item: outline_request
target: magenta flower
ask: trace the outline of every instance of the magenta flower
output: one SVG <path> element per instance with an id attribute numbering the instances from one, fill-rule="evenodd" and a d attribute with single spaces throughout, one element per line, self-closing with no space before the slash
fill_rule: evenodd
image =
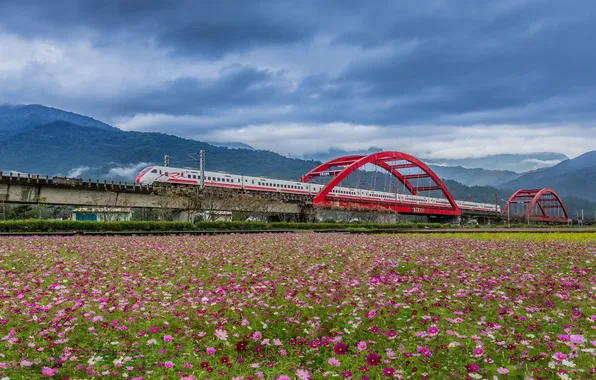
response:
<path id="1" fill-rule="evenodd" d="M 275 380 L 290 380 L 292 379 L 288 376 L 286 375 L 282 375 L 280 376 Z"/>
<path id="2" fill-rule="evenodd" d="M 383 375 L 387 377 L 391 377 L 393 376 L 395 371 L 394 368 L 390 367 L 388 367 L 383 370 Z"/>
<path id="3" fill-rule="evenodd" d="M 484 352 L 482 348 L 476 347 L 478 348 L 474 348 L 473 352 L 476 357 L 478 357 L 482 356 Z"/>
<path id="4" fill-rule="evenodd" d="M 258 341 L 261 339 L 262 339 L 262 333 L 258 331 L 256 333 L 255 331 L 252 335 L 253 340 Z"/>
<path id="5" fill-rule="evenodd" d="M 209 355 L 213 355 L 216 351 L 213 347 L 210 347 L 206 349 L 206 353 Z"/>
<path id="6" fill-rule="evenodd" d="M 433 326 L 428 328 L 428 333 L 433 336 L 438 334 L 438 330 L 439 331 L 437 327 L 436 327 Z"/>
<path id="7" fill-rule="evenodd" d="M 43 367 L 42 372 L 43 375 L 48 376 L 54 376 L 57 372 L 57 370 L 49 367 Z"/>
<path id="8" fill-rule="evenodd" d="M 562 361 L 566 359 L 567 357 L 567 355 L 563 353 L 559 352 L 557 352 L 552 356 L 556 359 L 560 361 Z"/>
<path id="9" fill-rule="evenodd" d="M 346 345 L 342 343 L 337 343 L 334 347 L 334 352 L 339 355 L 343 355 L 347 353 L 347 345 Z"/>
<path id="10" fill-rule="evenodd" d="M 163 337 L 163 339 L 165 342 L 169 342 L 168 343 L 173 341 L 173 339 L 171 335 L 167 335 Z"/>
<path id="11" fill-rule="evenodd" d="M 366 359 L 368 365 L 370 366 L 374 366 L 378 365 L 381 359 L 377 354 L 373 353 L 372 353 L 368 355 Z"/>
<path id="12" fill-rule="evenodd" d="M 172 361 L 168 361 L 164 363 L 164 366 L 167 368 L 172 368 L 174 367 L 174 363 Z"/>

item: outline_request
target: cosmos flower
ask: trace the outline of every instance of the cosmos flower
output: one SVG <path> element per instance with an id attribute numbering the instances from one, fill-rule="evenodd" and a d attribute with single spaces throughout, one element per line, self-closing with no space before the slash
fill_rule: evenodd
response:
<path id="1" fill-rule="evenodd" d="M 343 355 L 347 353 L 347 345 L 346 345 L 342 343 L 337 343 L 334 347 L 334 352 L 339 355 Z"/>
<path id="2" fill-rule="evenodd" d="M 375 366 L 379 364 L 381 360 L 380 356 L 374 353 L 372 353 L 367 356 L 366 361 L 369 366 Z"/>
<path id="3" fill-rule="evenodd" d="M 225 331 L 220 329 L 216 329 L 215 331 L 215 335 L 218 339 L 226 341 L 228 337 L 228 333 Z"/>

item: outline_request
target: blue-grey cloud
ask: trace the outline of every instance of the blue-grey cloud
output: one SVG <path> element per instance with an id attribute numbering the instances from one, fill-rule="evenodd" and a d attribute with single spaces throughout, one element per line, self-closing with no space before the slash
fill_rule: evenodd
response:
<path id="1" fill-rule="evenodd" d="M 98 0 L 2 0 L 0 8 L 0 102 L 40 103 L 85 113 L 131 129 L 158 130 L 186 136 L 206 135 L 240 141 L 243 133 L 284 128 L 291 131 L 303 124 L 306 130 L 341 125 L 342 135 L 332 142 L 343 150 L 355 139 L 373 145 L 383 138 L 374 134 L 366 141 L 360 125 L 372 131 L 423 138 L 433 133 L 456 146 L 462 142 L 450 139 L 460 127 L 486 128 L 489 136 L 502 125 L 526 131 L 548 129 L 549 142 L 566 127 L 585 128 L 587 141 L 591 141 L 596 113 L 596 51 L 591 47 L 596 25 L 592 20 L 596 5 L 593 1 L 523 0 L 487 1 L 472 0 L 374 1 L 290 1 L 256 0 L 252 1 L 132 0 L 109 2 Z M 260 145 L 274 150 L 277 146 L 268 139 Z M 544 139 L 530 148 L 544 150 Z M 244 140 L 259 145 L 252 135 Z"/>

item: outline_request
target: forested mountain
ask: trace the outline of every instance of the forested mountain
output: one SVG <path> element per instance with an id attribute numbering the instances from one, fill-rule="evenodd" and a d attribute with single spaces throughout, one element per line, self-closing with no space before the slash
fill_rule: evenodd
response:
<path id="1" fill-rule="evenodd" d="M 9 137 L 0 146 L 0 167 L 5 170 L 52 175 L 64 175 L 73 171 L 83 178 L 108 178 L 133 180 L 142 167 L 151 164 L 161 164 L 165 155 L 171 155 L 171 166 L 196 167 L 197 163 L 190 158 L 188 154 L 196 154 L 200 150 L 206 150 L 206 169 L 288 179 L 297 179 L 315 166 L 316 162 L 289 158 L 269 151 L 240 149 L 230 149 L 160 133 L 129 132 L 116 129 L 102 129 L 77 125 L 62 121 L 55 121 Z"/>
<path id="2" fill-rule="evenodd" d="M 85 127 L 92 127 L 107 130 L 118 130 L 109 125 L 86 116 L 40 105 L 0 105 L 0 137 L 4 138 L 27 131 L 34 128 L 57 121 L 64 121 Z"/>
<path id="3" fill-rule="evenodd" d="M 559 194 L 577 196 L 596 202 L 596 151 L 591 151 L 573 159 L 564 161 L 553 167 L 544 169 L 523 175 L 518 178 L 501 185 L 504 188 L 540 188 L 549 187 L 555 189 Z"/>

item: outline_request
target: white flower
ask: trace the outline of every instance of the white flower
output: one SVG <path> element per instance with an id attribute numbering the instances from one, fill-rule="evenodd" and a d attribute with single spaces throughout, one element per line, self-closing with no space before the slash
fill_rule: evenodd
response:
<path id="1" fill-rule="evenodd" d="M 565 360 L 563 360 L 562 363 L 563 365 L 573 368 L 576 366 L 573 362 Z"/>
<path id="2" fill-rule="evenodd" d="M 468 375 L 473 378 L 476 379 L 481 379 L 482 377 L 482 375 L 475 373 L 469 373 Z"/>

